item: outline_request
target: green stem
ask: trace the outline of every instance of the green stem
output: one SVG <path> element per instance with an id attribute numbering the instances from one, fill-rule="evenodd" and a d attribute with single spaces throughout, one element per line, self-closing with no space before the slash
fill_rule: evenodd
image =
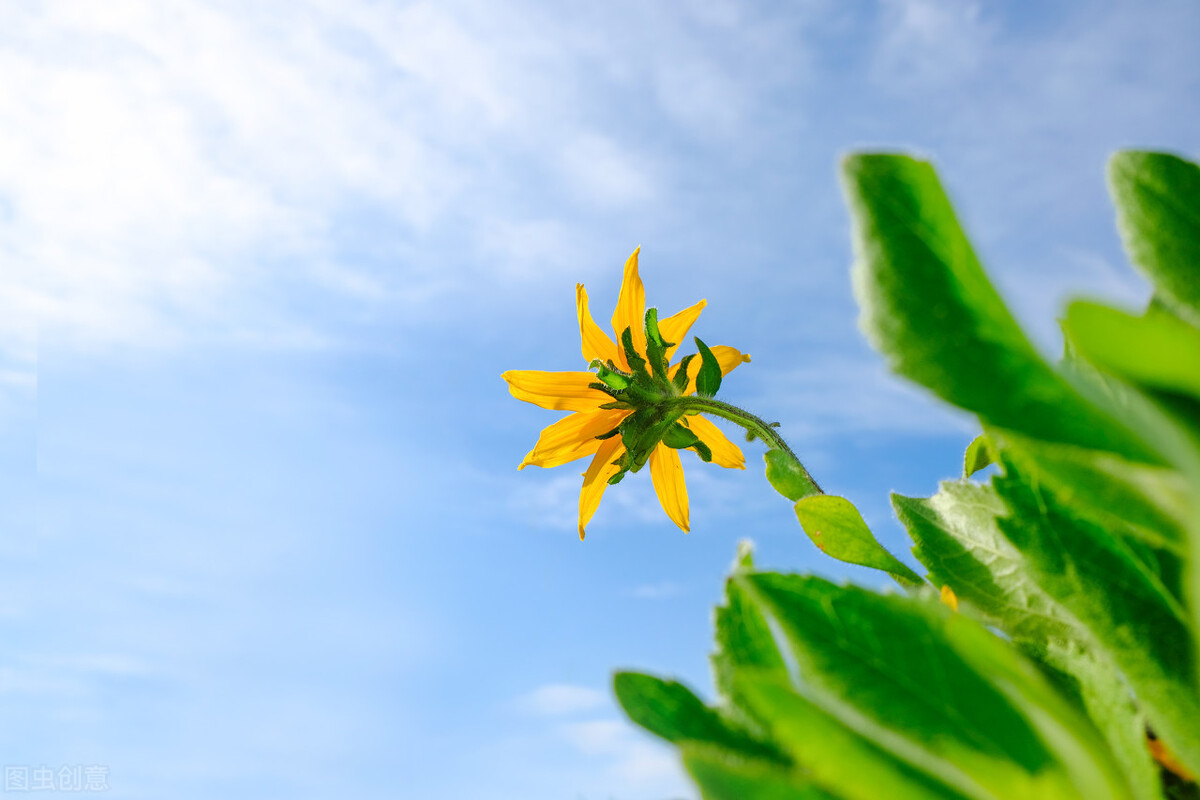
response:
<path id="1" fill-rule="evenodd" d="M 769 450 L 779 450 L 787 454 L 796 464 L 819 493 L 824 493 L 793 451 L 773 427 L 760 418 L 734 405 L 712 398 L 687 396 L 675 398 L 671 403 L 675 408 L 685 411 L 697 411 L 725 419 L 742 427 L 766 444 Z"/>

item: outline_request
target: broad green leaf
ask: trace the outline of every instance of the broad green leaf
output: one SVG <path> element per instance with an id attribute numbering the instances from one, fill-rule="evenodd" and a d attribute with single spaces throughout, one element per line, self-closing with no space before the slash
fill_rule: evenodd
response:
<path id="1" fill-rule="evenodd" d="M 795 512 L 805 532 L 818 548 L 831 557 L 842 561 L 885 571 L 905 586 L 920 586 L 925 583 L 916 573 L 889 553 L 875 538 L 856 508 L 845 498 L 829 495 L 815 495 L 796 502 Z"/>
<path id="2" fill-rule="evenodd" d="M 1098 448 L 1148 460 L 1156 458 L 1120 422 L 1085 398 L 1078 389 L 1046 363 L 1029 342 L 984 273 L 930 164 L 899 155 L 856 155 L 843 161 L 843 179 L 854 222 L 855 267 L 853 273 L 855 292 L 861 308 L 860 323 L 872 344 L 886 356 L 893 371 L 930 389 L 949 402 L 978 414 L 984 422 L 1044 439 Z"/>
<path id="3" fill-rule="evenodd" d="M 681 750 L 685 767 L 699 786 L 704 800 L 840 800 L 840 796 L 828 793 L 814 785 L 803 773 L 767 760 L 741 757 L 724 749 L 701 745 L 688 745 Z"/>
<path id="4" fill-rule="evenodd" d="M 676 681 L 667 681 L 653 676 L 629 672 L 619 672 L 614 675 L 614 691 L 622 707 L 634 722 L 652 733 L 676 744 L 687 742 L 702 742 L 720 746 L 751 756 L 771 759 L 787 765 L 788 761 L 771 746 L 752 737 L 749 733 L 714 709 L 708 707 L 686 687 Z"/>
<path id="5" fill-rule="evenodd" d="M 701 366 L 696 381 L 696 393 L 702 397 L 713 397 L 719 390 L 722 380 L 722 372 L 718 361 L 710 349 L 698 337 L 694 337 L 701 360 Z"/>
<path id="6" fill-rule="evenodd" d="M 771 734 L 812 781 L 847 800 L 877 800 L 885 789 L 888 800 L 951 800 L 965 796 L 906 763 L 851 729 L 792 689 L 784 679 L 774 674 L 759 674 L 747 669 L 738 676 L 737 697 L 768 722 Z"/>
<path id="7" fill-rule="evenodd" d="M 717 690 L 726 700 L 732 697 L 735 669 L 748 667 L 769 670 L 786 670 L 781 653 L 774 643 L 768 623 L 761 611 L 747 595 L 743 586 L 735 579 L 740 575 L 749 574 L 752 569 L 748 547 L 739 546 L 739 554 L 733 575 L 726 582 L 725 604 L 717 607 L 715 613 L 716 637 L 716 649 L 711 658 Z"/>
<path id="8" fill-rule="evenodd" d="M 1005 537 L 996 520 L 1009 512 L 993 488 L 966 481 L 943 482 L 938 493 L 928 500 L 892 495 L 894 510 L 915 541 L 914 553 L 930 571 L 929 577 L 935 584 L 949 585 L 959 597 L 964 613 L 978 613 L 986 624 L 1000 628 L 1033 657 L 1053 668 L 1097 725 L 1124 770 L 1138 799 L 1155 800 L 1160 796 L 1157 771 L 1152 768 L 1144 741 L 1144 721 L 1113 662 L 1100 655 L 1092 637 L 1067 610 L 1043 591 L 1022 556 Z"/>
<path id="9" fill-rule="evenodd" d="M 1099 368 L 1133 383 L 1159 390 L 1200 396 L 1200 330 L 1168 314 L 1158 313 L 1135 316 L 1098 304 L 1079 301 L 1068 306 L 1065 327 L 1077 352 Z M 1194 280 L 1200 284 L 1200 267 L 1197 268 Z"/>
<path id="10" fill-rule="evenodd" d="M 1087 722 L 1057 696 L 1044 679 L 1006 644 L 969 619 L 953 614 L 937 603 L 837 586 L 816 578 L 765 573 L 737 574 L 730 580 L 763 618 L 786 670 L 774 670 L 809 701 L 905 763 L 971 798 L 1128 798 L 1128 790 L 1106 762 L 1111 757 Z"/>
<path id="11" fill-rule="evenodd" d="M 963 480 L 942 482 L 937 494 L 927 500 L 892 494 L 893 509 L 915 543 L 913 553 L 929 571 L 929 580 L 937 586 L 949 585 L 962 603 L 969 604 L 990 624 L 997 626 L 1016 639 L 1041 644 L 1051 640 L 1067 641 L 1075 637 L 1077 622 L 1037 585 L 1034 575 L 1024 567 L 1022 556 L 1006 539 L 997 524 L 997 518 L 1008 512 L 1005 505 L 992 488 Z"/>
<path id="12" fill-rule="evenodd" d="M 1173 469 L 1129 461 L 1108 453 L 1007 435 L 1005 456 L 1019 465 L 1021 473 L 1053 487 L 1059 502 L 1071 508 L 1074 513 L 1101 522 L 1111 531 L 1128 540 L 1140 540 L 1150 547 L 1168 551 L 1179 557 L 1185 550 L 1184 522 L 1189 518 L 1188 488 L 1183 476 Z"/>
<path id="13" fill-rule="evenodd" d="M 1194 324 L 1200 324 L 1200 167 L 1179 157 L 1163 153 L 1124 151 L 1113 156 L 1108 165 L 1109 186 L 1117 209 L 1118 225 L 1129 259 L 1141 270 L 1156 288 L 1158 298 L 1176 313 Z"/>
<path id="14" fill-rule="evenodd" d="M 789 500 L 796 501 L 820 493 L 819 489 L 807 471 L 794 455 L 778 449 L 767 450 L 764 455 L 766 478 L 777 491 Z"/>
<path id="15" fill-rule="evenodd" d="M 1054 670 L 1061 689 L 1069 693 L 1086 711 L 1088 716 L 1107 742 L 1117 763 L 1138 800 L 1162 800 L 1163 796 L 1160 774 L 1146 746 L 1146 718 L 1136 704 L 1120 671 L 1102 649 L 1093 645 L 1085 647 L 1072 642 L 1064 644 L 1052 642 L 1050 646 L 1033 654 L 1044 668 Z"/>
<path id="16" fill-rule="evenodd" d="M 1005 475 L 993 478 L 993 485 L 1010 512 L 998 521 L 1001 531 L 1020 553 L 1039 586 L 1084 625 L 1124 674 L 1153 728 L 1189 769 L 1200 773 L 1200 701 L 1196 688 L 1196 647 L 1186 613 L 1160 579 L 1144 566 L 1121 540 L 1113 536 L 1103 527 L 1071 513 L 1045 485 L 1029 485 L 1011 460 L 1004 460 Z"/>

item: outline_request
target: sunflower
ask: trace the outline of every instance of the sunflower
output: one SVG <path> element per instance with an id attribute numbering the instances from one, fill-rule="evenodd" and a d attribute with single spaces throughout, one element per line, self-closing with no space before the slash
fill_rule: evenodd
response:
<path id="1" fill-rule="evenodd" d="M 604 388 L 594 372 L 509 371 L 502 374 L 513 397 L 548 409 L 571 411 L 569 415 L 545 428 L 534 448 L 525 457 L 517 469 L 528 466 L 555 467 L 590 455 L 593 459 L 584 474 L 579 503 L 579 533 L 581 540 L 608 484 L 619 480 L 626 471 L 638 471 L 642 462 L 631 465 L 622 426 L 639 410 L 627 402 L 613 402 L 621 396 Z M 645 291 L 638 273 L 638 248 L 625 263 L 623 282 L 611 322 L 617 341 L 629 340 L 619 347 L 596 323 L 589 312 L 587 294 L 582 283 L 575 287 L 584 362 L 607 374 L 629 374 L 645 368 L 636 362 L 655 355 L 647 352 L 647 329 L 657 312 L 645 313 Z M 688 496 L 678 449 L 689 449 L 725 468 L 745 469 L 743 453 L 711 421 L 691 413 L 674 423 L 687 431 L 688 446 L 682 448 L 676 436 L 672 447 L 660 440 L 650 445 L 647 461 L 655 490 L 664 511 L 684 532 L 689 530 Z M 657 323 L 655 340 L 666 344 L 663 363 L 667 363 L 707 303 L 703 300 Z M 663 390 L 684 396 L 694 394 L 702 360 L 690 357 L 668 368 Z M 732 347 L 714 346 L 710 350 L 723 376 L 751 358 Z"/>

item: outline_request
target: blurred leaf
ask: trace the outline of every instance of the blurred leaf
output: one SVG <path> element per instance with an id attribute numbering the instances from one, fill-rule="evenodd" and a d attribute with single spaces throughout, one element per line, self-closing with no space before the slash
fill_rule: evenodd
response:
<path id="1" fill-rule="evenodd" d="M 840 587 L 812 577 L 749 572 L 731 577 L 729 594 L 744 594 L 743 604 L 770 623 L 765 628 L 785 666 L 772 671 L 813 704 L 903 762 L 960 793 L 973 798 L 1113 798 L 1130 796 L 1107 761 L 1111 757 L 1088 723 L 1059 698 L 1039 674 L 1004 643 L 967 618 L 949 613 L 940 603 L 872 593 L 849 586 Z M 774 717 L 761 708 L 756 714 L 770 730 Z"/>
<path id="2" fill-rule="evenodd" d="M 803 773 L 767 760 L 741 757 L 723 749 L 700 745 L 692 745 L 683 747 L 682 754 L 685 767 L 700 787 L 704 800 L 840 800 L 840 796 L 828 793 L 812 784 Z"/>
<path id="3" fill-rule="evenodd" d="M 1154 548 L 1169 551 L 1179 558 L 1185 550 L 1184 521 L 1188 519 L 1190 509 L 1185 479 L 1176 470 L 1129 461 L 1108 453 L 1007 435 L 1004 456 L 1016 463 L 1023 474 L 1053 487 L 1058 500 L 1077 514 L 1103 523 L 1110 531 L 1127 539 L 1137 539 Z"/>
<path id="4" fill-rule="evenodd" d="M 796 501 L 819 493 L 819 489 L 806 470 L 794 455 L 778 449 L 767 450 L 764 456 L 766 467 L 766 478 L 777 491 L 789 500 Z"/>
<path id="5" fill-rule="evenodd" d="M 761 717 L 769 720 L 772 735 L 813 782 L 848 800 L 878 800 L 885 786 L 888 800 L 926 800 L 930 798 L 962 798 L 966 796 L 938 782 L 852 730 L 793 690 L 779 675 L 757 673 L 748 670 L 739 675 L 737 692 L 739 700 L 747 704 Z"/>
<path id="6" fill-rule="evenodd" d="M 1162 153 L 1123 151 L 1113 156 L 1108 165 L 1109 186 L 1117 209 L 1118 225 L 1129 258 L 1146 276 L 1156 288 L 1158 298 L 1183 318 L 1200 325 L 1200 167 L 1176 156 Z"/>
<path id="7" fill-rule="evenodd" d="M 653 676 L 629 672 L 619 672 L 614 675 L 614 689 L 619 703 L 634 722 L 652 733 L 676 744 L 692 741 L 713 744 L 756 757 L 767 758 L 787 764 L 787 760 L 768 744 L 758 740 L 714 709 L 709 708 L 686 687 L 676 681 L 667 681 Z"/>
<path id="8" fill-rule="evenodd" d="M 843 161 L 843 178 L 854 221 L 855 265 L 853 275 L 856 295 L 862 310 L 860 323 L 872 344 L 887 357 L 892 370 L 926 387 L 953 404 L 979 414 L 986 423 L 1040 438 L 1108 450 L 1143 460 L 1157 460 L 1120 422 L 1094 405 L 1040 357 L 1016 323 L 984 273 L 930 164 L 899 155 L 856 155 Z"/>
<path id="9" fill-rule="evenodd" d="M 963 477 L 968 478 L 995 462 L 990 450 L 988 438 L 985 433 L 975 438 L 970 444 L 964 454 L 964 466 Z"/>
<path id="10" fill-rule="evenodd" d="M 1186 614 L 1170 591 L 1121 541 L 1099 525 L 1072 514 L 1045 485 L 1029 485 L 1012 461 L 1004 460 L 1004 475 L 993 478 L 993 485 L 1010 512 L 997 520 L 1002 533 L 1024 557 L 1024 562 L 1037 584 L 1085 626 L 1124 674 L 1155 731 L 1189 768 L 1200 772 L 1200 699 L 1197 694 L 1195 641 Z"/>
<path id="11" fill-rule="evenodd" d="M 1100 729 L 1140 800 L 1156 800 L 1159 796 L 1158 774 L 1150 762 L 1143 739 L 1145 723 L 1116 667 L 1107 656 L 1100 657 L 1093 638 L 1065 608 L 1041 589 L 1020 552 L 1007 540 L 996 521 L 1009 511 L 993 488 L 966 481 L 943 482 L 938 493 L 927 500 L 892 494 L 894 510 L 916 543 L 914 552 L 930 571 L 929 578 L 933 583 L 949 585 L 972 613 L 979 615 L 986 624 L 1000 628 L 1028 653 L 1054 670 Z"/>
<path id="12" fill-rule="evenodd" d="M 1116 761 L 1138 800 L 1162 800 L 1163 794 L 1160 773 L 1146 746 L 1146 717 L 1137 706 L 1120 671 L 1104 651 L 1093 645 L 1085 646 L 1074 643 L 1051 642 L 1047 648 L 1031 653 L 1044 667 L 1056 671 L 1060 688 L 1078 702 L 1107 741 Z"/>
<path id="13" fill-rule="evenodd" d="M 1039 643 L 1049 640 L 1069 640 L 1075 637 L 1075 620 L 1037 585 L 1034 575 L 1024 567 L 1022 556 L 1003 535 L 995 520 L 1008 510 L 992 488 L 962 480 L 942 482 L 938 493 L 927 500 L 892 494 L 893 508 L 915 542 L 913 553 L 929 569 L 929 579 L 933 585 L 949 585 L 962 603 L 969 604 L 982 615 L 987 623 L 998 627 L 1016 639 Z"/>
<path id="14" fill-rule="evenodd" d="M 1168 314 L 1158 313 L 1135 316 L 1095 303 L 1077 301 L 1068 307 L 1065 326 L 1076 350 L 1094 365 L 1131 383 L 1144 385 L 1155 389 L 1200 396 L 1200 330 Z M 1195 282 L 1200 283 L 1200 270 L 1196 270 Z"/>
<path id="15" fill-rule="evenodd" d="M 795 503 L 795 512 L 805 532 L 818 548 L 833 558 L 850 563 L 882 570 L 890 574 L 899 582 L 908 586 L 920 586 L 925 584 L 919 576 L 880 545 L 853 504 L 844 498 L 830 495 L 814 495 Z"/>

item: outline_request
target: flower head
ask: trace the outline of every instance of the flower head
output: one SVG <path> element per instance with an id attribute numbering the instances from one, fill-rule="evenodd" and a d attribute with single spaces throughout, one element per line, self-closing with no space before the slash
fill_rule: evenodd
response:
<path id="1" fill-rule="evenodd" d="M 577 308 L 584 360 L 594 372 L 509 371 L 503 374 L 514 397 L 546 408 L 573 412 L 543 430 L 536 445 L 518 466 L 554 467 L 591 455 L 579 500 L 579 532 L 581 540 L 607 486 L 648 463 L 654 488 L 666 513 L 684 532 L 689 529 L 688 497 L 678 450 L 687 449 L 723 467 L 744 469 L 743 452 L 706 418 L 673 408 L 672 400 L 694 394 L 698 383 L 711 385 L 749 358 L 732 347 L 716 346 L 709 349 L 697 340 L 702 357 L 688 356 L 671 367 L 668 362 L 706 304 L 704 300 L 660 321 L 654 308 L 646 312 L 644 287 L 638 273 L 638 248 L 626 262 L 621 290 L 612 318 L 615 342 L 592 319 L 584 286 L 577 284 Z"/>

